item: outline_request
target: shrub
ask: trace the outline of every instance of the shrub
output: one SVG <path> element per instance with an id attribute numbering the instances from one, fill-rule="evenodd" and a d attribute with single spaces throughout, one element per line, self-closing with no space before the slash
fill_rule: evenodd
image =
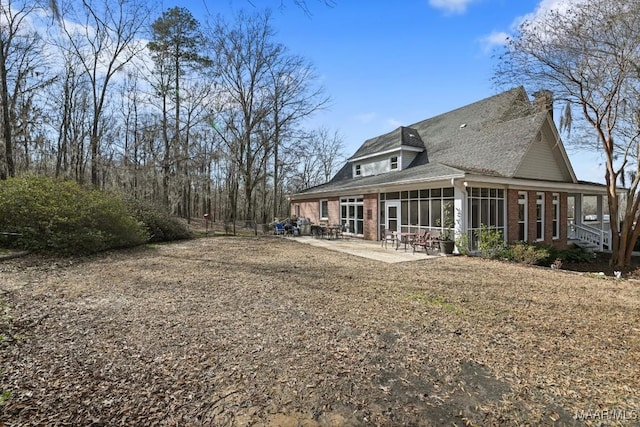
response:
<path id="1" fill-rule="evenodd" d="M 549 253 L 547 257 L 539 262 L 539 265 L 552 265 L 556 260 L 560 260 L 561 264 L 574 263 L 586 263 L 595 261 L 595 254 L 582 248 L 572 248 L 560 249 L 548 244 L 541 244 L 537 246 L 544 249 Z"/>
<path id="2" fill-rule="evenodd" d="M 62 254 L 87 254 L 114 248 L 135 246 L 146 242 L 148 238 L 143 226 L 131 215 L 120 197 L 110 193 L 84 189 L 72 181 L 65 181 L 42 177 L 31 177 L 27 178 L 13 178 L 0 182 L 0 230 L 20 233 L 22 235 L 14 241 L 13 246 L 38 252 L 50 252 Z"/>
<path id="3" fill-rule="evenodd" d="M 505 257 L 510 260 L 516 262 L 529 265 L 538 265 L 549 257 L 549 253 L 547 249 L 535 245 L 531 245 L 524 243 L 516 243 L 516 244 L 509 246 L 505 253 Z M 550 265 L 547 262 L 546 265 Z"/>
<path id="4" fill-rule="evenodd" d="M 458 250 L 461 255 L 468 256 L 470 253 L 470 248 L 469 235 L 465 232 L 459 234 L 455 240 Z"/>
<path id="5" fill-rule="evenodd" d="M 171 216 L 165 209 L 146 201 L 133 199 L 127 199 L 127 206 L 134 217 L 139 221 L 143 223 L 150 237 L 150 242 L 159 242 L 186 239 L 191 238 L 191 234 L 186 225 L 176 218 Z"/>
<path id="6" fill-rule="evenodd" d="M 501 231 L 492 226 L 488 226 L 483 224 L 477 233 L 478 241 L 478 247 L 481 257 L 493 259 L 503 256 L 506 246 L 503 235 Z"/>

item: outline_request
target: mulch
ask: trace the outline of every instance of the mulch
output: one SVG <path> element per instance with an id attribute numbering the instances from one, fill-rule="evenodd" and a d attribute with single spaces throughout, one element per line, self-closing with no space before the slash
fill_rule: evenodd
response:
<path id="1" fill-rule="evenodd" d="M 448 257 L 390 265 L 297 243 L 292 239 L 213 237 L 148 248 L 107 253 L 86 258 L 56 259 L 31 255 L 0 262 L 0 330 L 1 390 L 7 399 L 0 407 L 0 422 L 8 426 L 65 425 L 296 426 L 613 425 L 618 421 L 597 414 L 624 413 L 630 423 L 640 408 L 640 286 L 634 281 L 595 277 L 463 257 Z"/>

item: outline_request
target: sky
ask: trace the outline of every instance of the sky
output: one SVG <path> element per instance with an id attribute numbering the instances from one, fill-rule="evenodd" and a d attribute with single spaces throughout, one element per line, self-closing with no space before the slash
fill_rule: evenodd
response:
<path id="1" fill-rule="evenodd" d="M 331 102 L 327 110 L 316 113 L 306 124 L 311 128 L 323 127 L 339 133 L 344 142 L 346 157 L 350 157 L 365 140 L 463 106 L 499 93 L 501 89 L 494 87 L 491 80 L 496 64 L 494 50 L 524 19 L 567 0 L 370 0 L 332 0 L 333 6 L 326 6 L 324 0 L 306 0 L 308 13 L 296 6 L 293 0 L 161 0 L 162 10 L 178 5 L 190 10 L 195 18 L 204 23 L 208 15 L 222 14 L 232 20 L 240 9 L 259 12 L 268 7 L 273 11 L 272 25 L 276 32 L 275 40 L 288 48 L 291 53 L 302 56 L 311 62 Z M 570 144 L 564 143 L 578 179 L 604 183 L 604 167 L 599 155 L 573 149 Z"/>

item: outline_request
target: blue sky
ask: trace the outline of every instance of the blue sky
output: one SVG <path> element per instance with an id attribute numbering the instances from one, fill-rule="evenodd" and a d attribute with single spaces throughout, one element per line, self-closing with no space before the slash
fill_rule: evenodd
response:
<path id="1" fill-rule="evenodd" d="M 326 7 L 321 0 L 306 0 L 310 10 L 310 16 L 294 5 L 293 0 L 278 0 L 190 0 L 178 4 L 189 9 L 198 20 L 204 22 L 207 13 L 234 16 L 234 11 L 271 8 L 273 12 L 273 26 L 277 33 L 276 39 L 296 54 L 303 56 L 312 62 L 332 102 L 328 110 L 316 114 L 309 124 L 313 127 L 324 127 L 340 133 L 344 140 L 346 155 L 350 156 L 367 139 L 465 105 L 495 94 L 499 91 L 492 86 L 491 79 L 495 65 L 492 49 L 526 17 L 534 16 L 539 11 L 569 0 L 403 0 L 395 2 L 379 0 L 360 1 L 336 0 L 333 7 Z M 604 170 L 598 155 L 579 153 L 566 144 L 568 152 L 578 179 L 603 182 Z M 174 7 L 176 0 L 162 0 L 162 8 Z"/>

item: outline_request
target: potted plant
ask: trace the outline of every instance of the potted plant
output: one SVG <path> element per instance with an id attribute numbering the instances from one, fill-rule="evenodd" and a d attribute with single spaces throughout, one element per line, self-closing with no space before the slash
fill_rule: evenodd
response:
<path id="1" fill-rule="evenodd" d="M 439 243 L 440 245 L 440 250 L 442 254 L 452 254 L 455 246 L 455 242 L 453 236 L 453 230 L 450 228 L 444 228 L 441 234 Z"/>

